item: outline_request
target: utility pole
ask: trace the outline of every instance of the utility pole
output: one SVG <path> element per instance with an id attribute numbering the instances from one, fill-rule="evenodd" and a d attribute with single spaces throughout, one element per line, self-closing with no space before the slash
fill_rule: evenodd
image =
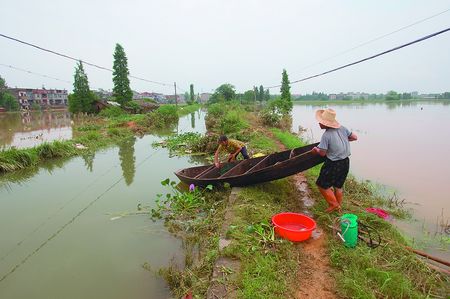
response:
<path id="1" fill-rule="evenodd" d="M 177 107 L 178 107 L 177 93 L 176 86 L 176 82 L 174 82 L 175 97 L 176 108 Z"/>

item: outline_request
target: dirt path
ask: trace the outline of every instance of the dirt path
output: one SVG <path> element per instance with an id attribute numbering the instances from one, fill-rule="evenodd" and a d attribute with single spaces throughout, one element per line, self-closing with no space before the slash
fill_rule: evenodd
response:
<path id="1" fill-rule="evenodd" d="M 332 269 L 329 263 L 329 256 L 326 249 L 326 236 L 319 225 L 313 233 L 313 237 L 309 240 L 300 244 L 299 248 L 302 257 L 298 279 L 299 284 L 293 287 L 298 290 L 295 295 L 295 298 L 328 299 L 338 298 L 335 292 L 335 282 L 331 274 Z M 313 216 L 309 209 L 314 205 L 314 200 L 310 195 L 310 190 L 307 183 L 307 179 L 302 172 L 293 176 L 295 184 L 299 193 L 299 199 L 304 209 L 302 213 Z M 267 135 L 275 141 L 278 147 L 282 150 L 286 149 L 283 144 L 274 137 L 272 132 L 268 130 L 264 130 Z"/>
<path id="2" fill-rule="evenodd" d="M 300 248 L 302 257 L 298 279 L 299 285 L 295 298 L 338 298 L 334 291 L 335 289 L 335 283 L 331 273 L 332 270 L 329 264 L 329 257 L 326 248 L 326 236 L 322 229 L 318 226 L 311 239 L 305 242 L 301 243 Z M 314 204 L 314 200 L 310 196 L 310 194 L 306 179 L 302 173 L 300 173 L 294 176 L 295 183 L 299 192 L 299 200 L 303 203 L 304 209 L 303 214 L 311 215 L 308 209 Z"/>

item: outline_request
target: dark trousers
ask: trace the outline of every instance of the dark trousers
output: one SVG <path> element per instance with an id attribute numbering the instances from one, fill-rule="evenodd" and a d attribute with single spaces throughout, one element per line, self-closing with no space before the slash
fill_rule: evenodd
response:
<path id="1" fill-rule="evenodd" d="M 244 159 L 248 159 L 250 158 L 247 152 L 247 150 L 245 146 L 241 148 L 240 153 L 239 151 L 235 158 L 236 159 L 238 158 L 236 157 L 240 154 L 239 153 L 243 156 Z M 232 160 L 230 159 L 227 161 L 229 162 Z"/>

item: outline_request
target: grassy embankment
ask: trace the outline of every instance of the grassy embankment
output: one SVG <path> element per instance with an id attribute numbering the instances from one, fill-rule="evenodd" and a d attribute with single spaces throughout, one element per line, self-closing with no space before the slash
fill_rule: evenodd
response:
<path id="1" fill-rule="evenodd" d="M 171 231 L 181 236 L 186 244 L 186 262 L 183 270 L 173 266 L 159 271 L 167 280 L 176 298 L 192 292 L 195 298 L 204 298 L 209 285 L 214 263 L 219 257 L 227 257 L 240 262 L 240 271 L 234 274 L 231 268 L 224 267 L 221 270 L 223 277 L 221 281 L 227 288 L 237 290 L 238 298 L 281 298 L 293 295 L 296 277 L 300 267 L 298 262 L 300 253 L 295 244 L 275 237 L 270 221 L 271 216 L 282 211 L 300 211 L 298 200 L 292 200 L 297 196 L 295 187 L 289 178 L 242 189 L 233 205 L 226 210 L 233 216 L 224 223 L 224 217 L 229 189 L 209 193 L 219 197 L 212 201 L 208 199 L 209 195 L 203 196 L 203 200 L 199 200 L 194 213 L 176 209 L 177 203 L 187 201 L 178 199 L 170 200 L 165 207 L 165 213 L 155 213 L 164 218 Z M 259 129 L 253 124 L 257 122 L 253 106 L 242 106 L 236 103 L 216 104 L 209 106 L 206 122 L 210 134 L 214 134 L 212 150 L 217 147 L 217 135 L 225 133 L 230 137 L 245 141 L 253 153 L 261 152 L 266 153 L 278 150 L 275 140 L 269 137 L 267 129 Z M 218 246 L 220 232 L 224 226 L 226 230 L 226 237 L 232 243 L 220 252 Z M 183 144 L 181 149 L 195 150 L 194 144 L 205 137 L 201 136 L 194 143 L 181 136 L 178 142 Z M 167 141 L 174 150 L 180 150 L 175 139 Z M 198 248 L 198 257 L 193 259 L 192 248 Z M 190 192 L 185 192 L 183 196 L 189 196 Z"/>
<path id="2" fill-rule="evenodd" d="M 317 221 L 326 229 L 328 236 L 328 248 L 331 264 L 336 269 L 335 276 L 338 288 L 338 294 L 346 298 L 427 298 L 431 297 L 442 298 L 448 293 L 448 279 L 432 270 L 412 253 L 404 248 L 407 242 L 392 224 L 373 215 L 365 212 L 365 208 L 375 206 L 384 208 L 394 215 L 400 217 L 405 215 L 404 211 L 393 203 L 377 195 L 370 182 L 359 182 L 351 175 L 344 185 L 345 193 L 343 207 L 343 211 L 356 214 L 362 222 L 369 225 L 377 230 L 385 241 L 381 247 L 373 249 L 360 242 L 355 249 L 349 249 L 343 246 L 342 242 L 332 236 L 332 230 L 327 228 L 333 225 L 333 220 L 339 215 L 323 213 L 327 206 L 314 183 L 319 173 L 320 165 L 309 170 L 306 174 L 312 195 L 317 200 L 313 210 Z M 293 148 L 302 145 L 302 141 L 296 136 L 288 132 L 284 132 L 273 128 L 274 135 L 288 148 Z"/>
<path id="3" fill-rule="evenodd" d="M 156 110 L 146 114 L 129 114 L 117 107 L 104 110 L 98 116 L 74 117 L 77 124 L 73 128 L 73 139 L 64 141 L 56 141 L 49 143 L 45 143 L 35 147 L 27 149 L 9 149 L 0 151 L 0 173 L 14 171 L 37 165 L 50 159 L 86 154 L 108 146 L 116 144 L 124 139 L 133 137 L 135 135 L 141 135 L 161 128 L 168 127 L 177 121 L 179 117 L 190 113 L 199 109 L 200 105 L 183 106 L 179 106 L 178 109 L 173 105 L 165 105 L 160 107 Z M 76 145 L 82 145 L 82 147 Z"/>
<path id="4" fill-rule="evenodd" d="M 215 200 L 200 200 L 193 214 L 182 210 L 174 211 L 168 206 L 169 216 L 164 217 L 172 231 L 182 236 L 186 245 L 186 263 L 184 269 L 180 269 L 175 266 L 159 270 L 169 283 L 175 295 L 179 297 L 191 292 L 198 298 L 204 298 L 209 285 L 214 263 L 219 257 L 230 257 L 240 262 L 241 266 L 237 274 L 231 268 L 223 267 L 221 282 L 229 289 L 237 290 L 238 298 L 280 298 L 289 297 L 295 292 L 297 272 L 301 270 L 301 253 L 296 245 L 276 238 L 269 223 L 271 216 L 281 211 L 300 211 L 295 187 L 290 178 L 243 188 L 233 205 L 229 208 L 233 217 L 223 222 L 229 189 L 213 192 L 205 198 L 215 193 Z M 375 228 L 389 242 L 378 248 L 372 249 L 361 243 L 354 249 L 348 249 L 331 236 L 331 230 L 325 230 L 329 235 L 328 248 L 331 264 L 336 269 L 334 273 L 340 296 L 347 298 L 424 298 L 445 293 L 446 279 L 430 269 L 413 254 L 403 248 L 406 242 L 393 225 L 363 211 L 368 206 L 384 207 L 394 215 L 404 216 L 402 209 L 376 195 L 369 183 L 357 181 L 353 178 L 349 178 L 345 186 L 346 192 L 344 210 L 357 214 L 363 222 Z M 209 107 L 207 125 L 210 133 L 215 133 L 210 149 L 215 149 L 217 135 L 223 133 L 245 141 L 253 152 L 270 152 L 277 148 L 275 141 L 270 135 L 284 144 L 288 149 L 303 145 L 302 141 L 290 133 L 279 129 L 271 129 L 271 135 L 267 129 L 256 128 L 257 119 L 252 107 L 243 107 L 235 103 L 229 105 L 217 104 Z M 317 203 L 313 208 L 317 221 L 325 228 L 331 225 L 337 214 L 331 215 L 324 213 L 325 205 L 314 183 L 319 171 L 319 166 L 307 172 L 307 178 Z M 226 235 L 232 243 L 221 252 L 218 248 L 220 231 L 223 226 L 227 228 Z M 182 149 L 189 148 L 193 143 L 184 141 Z M 177 141 L 173 140 L 173 149 L 178 150 Z M 198 136 L 197 141 L 207 137 Z"/>

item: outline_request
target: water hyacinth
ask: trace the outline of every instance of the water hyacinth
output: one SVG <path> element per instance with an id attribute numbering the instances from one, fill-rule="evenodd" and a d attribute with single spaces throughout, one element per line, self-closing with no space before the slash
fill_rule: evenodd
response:
<path id="1" fill-rule="evenodd" d="M 195 185 L 194 184 L 190 184 L 189 189 L 190 192 L 193 192 L 195 189 Z"/>

